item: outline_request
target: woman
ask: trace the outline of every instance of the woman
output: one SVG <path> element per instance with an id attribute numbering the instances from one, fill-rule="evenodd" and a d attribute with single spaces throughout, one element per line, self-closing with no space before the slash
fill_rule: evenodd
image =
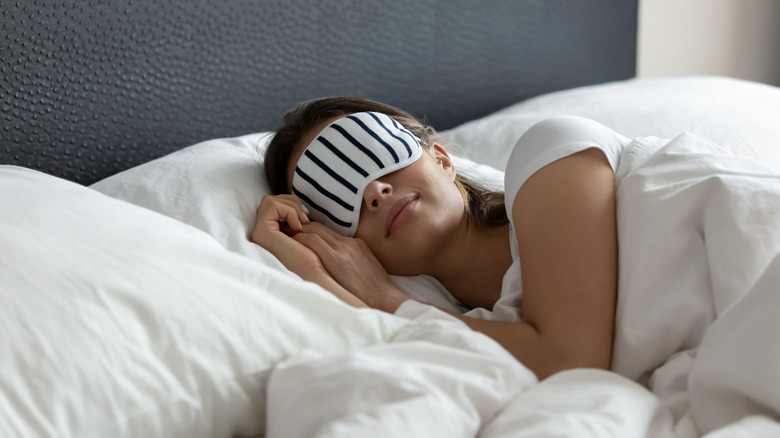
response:
<path id="1" fill-rule="evenodd" d="M 265 169 L 275 195 L 262 199 L 252 239 L 278 257 L 291 271 L 319 284 L 348 303 L 394 312 L 403 306 L 416 306 L 394 286 L 387 275 L 431 274 L 466 305 L 490 309 L 514 302 L 521 314 L 517 321 L 493 321 L 458 315 L 469 326 L 492 337 L 541 378 L 571 367 L 608 368 L 648 386 L 686 427 L 703 433 L 755 413 L 780 418 L 780 350 L 777 346 L 780 302 L 780 174 L 749 157 L 734 155 L 700 136 L 684 133 L 670 140 L 647 137 L 630 140 L 593 121 L 571 116 L 554 117 L 532 126 L 517 142 L 505 172 L 505 199 L 461 177 L 433 131 L 399 109 L 369 101 L 337 98 L 311 101 L 290 112 L 266 151 Z"/>
<path id="2" fill-rule="evenodd" d="M 617 247 L 613 172 L 622 147 L 628 140 L 591 121 L 578 118 L 559 118 L 540 124 L 526 134 L 530 148 L 518 147 L 509 164 L 505 207 L 499 194 L 487 192 L 458 175 L 449 155 L 436 140 L 435 132 L 397 108 L 366 100 L 337 98 L 311 101 L 288 113 L 268 148 L 264 164 L 272 190 L 280 195 L 265 197 L 258 208 L 257 224 L 251 239 L 271 252 L 303 279 L 316 282 L 349 304 L 394 312 L 409 299 L 394 286 L 387 274 L 406 275 L 428 274 L 438 279 L 453 295 L 468 306 L 491 309 L 502 294 L 520 292 L 520 282 L 510 280 L 522 268 L 522 322 L 489 321 L 456 315 L 472 328 L 492 337 L 541 378 L 565 369 L 580 367 L 610 368 L 617 283 Z M 379 169 L 342 182 L 337 178 L 351 172 L 349 160 L 365 159 L 356 144 L 376 152 L 396 148 L 401 162 L 367 164 Z M 538 139 L 553 136 L 563 147 L 556 156 L 548 155 L 542 161 L 533 159 L 539 148 Z M 340 215 L 342 209 L 355 216 L 352 222 L 327 217 Z M 511 285 L 517 290 L 502 293 L 502 283 Z M 374 137 L 356 140 L 364 132 L 373 133 Z M 342 151 L 347 157 L 335 156 L 329 148 Z M 340 204 L 322 208 L 338 196 Z M 345 187 L 357 189 L 333 196 Z M 309 221 L 310 214 L 319 216 L 319 222 Z"/>

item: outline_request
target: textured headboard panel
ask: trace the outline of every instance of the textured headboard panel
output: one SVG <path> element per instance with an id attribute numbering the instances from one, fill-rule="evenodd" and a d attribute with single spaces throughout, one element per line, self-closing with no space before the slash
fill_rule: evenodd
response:
<path id="1" fill-rule="evenodd" d="M 303 100 L 330 95 L 348 95 L 372 98 L 394 104 L 445 129 L 532 96 L 555 90 L 633 77 L 635 70 L 637 1 L 621 0 L 392 0 L 0 0 L 1 29 L 0 42 L 0 102 L 3 118 L 0 133 L 0 164 L 23 165 L 86 184 L 201 140 L 275 129 L 284 110 Z"/>

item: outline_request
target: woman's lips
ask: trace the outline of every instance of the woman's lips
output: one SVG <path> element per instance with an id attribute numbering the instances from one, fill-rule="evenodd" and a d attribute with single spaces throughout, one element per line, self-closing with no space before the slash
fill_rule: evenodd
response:
<path id="1" fill-rule="evenodd" d="M 413 195 L 408 196 L 400 199 L 394 203 L 388 213 L 386 223 L 386 236 L 388 236 L 401 227 L 412 217 L 417 201 L 417 197 Z"/>

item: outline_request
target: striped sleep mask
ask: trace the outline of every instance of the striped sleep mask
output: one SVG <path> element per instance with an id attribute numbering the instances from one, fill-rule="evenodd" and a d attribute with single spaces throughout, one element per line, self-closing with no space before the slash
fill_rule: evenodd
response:
<path id="1" fill-rule="evenodd" d="M 356 233 L 365 188 L 373 180 L 409 165 L 421 156 L 422 150 L 419 139 L 388 115 L 375 112 L 362 112 L 348 115 L 333 122 L 320 132 L 316 139 L 308 145 L 299 159 L 293 175 L 292 192 L 301 199 L 310 212 L 310 218 L 324 224 L 345 236 L 352 237 Z"/>

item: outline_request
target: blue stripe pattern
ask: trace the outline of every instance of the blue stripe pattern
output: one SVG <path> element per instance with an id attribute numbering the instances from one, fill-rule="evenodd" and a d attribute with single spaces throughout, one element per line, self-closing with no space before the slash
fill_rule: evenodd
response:
<path id="1" fill-rule="evenodd" d="M 350 114 L 347 118 L 354 121 L 363 129 L 376 140 L 385 147 L 392 156 L 395 163 L 397 163 L 400 161 L 398 156 L 390 145 L 382 139 L 372 130 L 367 127 L 361 120 L 354 116 Z M 381 126 L 386 129 L 375 115 L 369 113 L 377 122 Z"/>
<path id="2" fill-rule="evenodd" d="M 310 183 L 314 188 L 322 194 L 331 199 L 340 205 L 344 208 L 349 211 L 353 211 L 353 206 L 349 204 L 334 194 L 323 187 L 307 174 L 300 169 L 301 168 L 296 168 L 295 172 L 299 175 L 306 181 Z M 354 191 L 356 194 L 357 190 L 355 187 Z"/>
<path id="3" fill-rule="evenodd" d="M 369 176 L 368 172 L 358 165 L 348 157 L 344 154 L 329 141 L 321 136 L 316 139 L 323 144 L 332 152 L 351 167 L 364 177 Z"/>
<path id="4" fill-rule="evenodd" d="M 413 144 L 419 147 L 420 146 L 419 139 L 416 137 L 409 131 L 404 128 L 394 119 L 390 117 L 390 121 L 393 125 L 400 133 L 404 134 L 409 137 Z M 408 145 L 405 141 L 401 140 L 407 148 L 409 153 L 408 157 L 412 156 L 414 152 L 410 149 Z"/>
<path id="5" fill-rule="evenodd" d="M 352 192 L 357 194 L 357 188 L 342 177 L 329 167 L 313 154 L 310 150 L 307 150 L 303 153 L 309 158 L 319 167 L 323 170 L 334 179 L 339 182 Z M 296 172 L 301 169 L 296 167 Z M 368 175 L 366 172 L 366 176 Z"/>
<path id="6" fill-rule="evenodd" d="M 381 168 L 385 167 L 381 160 L 372 152 L 359 142 L 348 132 L 342 127 L 335 124 L 331 126 L 344 136 L 347 140 L 364 153 L 370 158 Z"/>
<path id="7" fill-rule="evenodd" d="M 412 150 L 406 141 L 401 138 L 397 136 L 384 124 L 380 121 L 378 117 L 373 113 L 368 113 L 388 134 L 402 143 L 406 149 L 408 153 L 407 157 L 412 157 Z M 390 118 L 391 121 L 398 130 L 398 126 L 394 119 Z M 397 155 L 393 152 L 394 157 L 396 162 L 399 162 Z M 390 146 L 383 142 L 388 148 Z"/>

